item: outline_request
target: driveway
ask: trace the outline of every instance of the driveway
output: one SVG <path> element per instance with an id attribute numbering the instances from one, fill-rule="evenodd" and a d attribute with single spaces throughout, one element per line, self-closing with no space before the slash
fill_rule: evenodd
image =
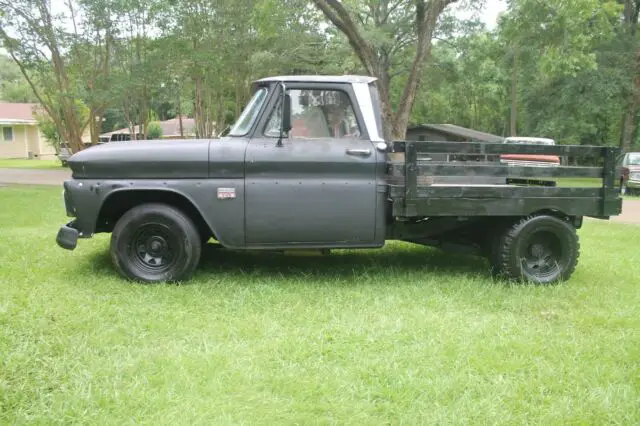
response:
<path id="1" fill-rule="evenodd" d="M 15 184 L 38 185 L 50 185 L 61 186 L 64 180 L 69 179 L 71 175 L 71 171 L 67 169 L 57 170 L 19 169 L 21 168 L 0 168 L 0 184 Z"/>
<path id="2" fill-rule="evenodd" d="M 8 168 L 0 168 L 0 185 L 5 184 L 50 185 L 61 186 L 64 180 L 70 178 L 71 174 L 70 170 L 66 169 L 62 170 L 44 170 Z M 611 220 L 615 222 L 631 224 L 640 224 L 640 200 L 625 200 L 623 204 L 623 211 L 621 215 L 613 217 Z"/>
<path id="3" fill-rule="evenodd" d="M 631 224 L 640 224 L 640 200 L 624 200 L 623 203 L 622 214 L 614 217 L 610 220 L 616 222 Z"/>

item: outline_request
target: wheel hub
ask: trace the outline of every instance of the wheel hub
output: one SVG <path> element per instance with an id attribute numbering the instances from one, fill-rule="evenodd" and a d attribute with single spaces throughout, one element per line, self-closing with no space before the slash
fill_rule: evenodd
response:
<path id="1" fill-rule="evenodd" d="M 162 255 L 166 251 L 167 245 L 166 240 L 160 236 L 152 236 L 147 240 L 146 247 L 147 251 L 150 255 L 154 256 L 158 256 Z"/>
<path id="2" fill-rule="evenodd" d="M 559 244 L 553 236 L 547 233 L 541 233 L 533 237 L 528 247 L 528 252 L 524 260 L 524 267 L 531 273 L 540 276 L 548 275 L 554 273 L 558 267 L 557 263 L 560 261 L 561 255 Z"/>
<path id="3" fill-rule="evenodd" d="M 531 253 L 534 257 L 539 258 L 545 257 L 544 256 L 547 251 L 547 249 L 541 244 L 533 244 L 531 248 Z"/>
<path id="4" fill-rule="evenodd" d="M 148 226 L 140 230 L 134 244 L 138 261 L 141 265 L 147 268 L 155 269 L 167 266 L 172 260 L 172 254 L 170 245 L 166 235 L 166 231 L 159 227 L 152 226 Z"/>

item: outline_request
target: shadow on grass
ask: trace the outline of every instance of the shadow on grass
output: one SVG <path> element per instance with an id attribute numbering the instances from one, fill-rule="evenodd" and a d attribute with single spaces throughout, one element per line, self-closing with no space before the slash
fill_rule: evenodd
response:
<path id="1" fill-rule="evenodd" d="M 320 282 L 329 279 L 349 279 L 356 283 L 359 277 L 376 278 L 389 278 L 389 275 L 403 275 L 409 273 L 424 273 L 426 278 L 442 277 L 444 279 L 482 278 L 492 280 L 487 260 L 479 257 L 448 253 L 432 248 L 411 245 L 391 246 L 374 250 L 336 250 L 327 256 L 313 256 L 285 255 L 277 252 L 247 251 L 235 251 L 222 248 L 216 244 L 210 244 L 203 247 L 202 257 L 194 280 L 223 279 L 236 279 L 246 277 L 269 279 L 301 279 Z M 92 276 L 112 278 L 118 276 L 107 250 L 87 256 L 85 265 L 77 265 L 81 271 L 89 263 Z"/>

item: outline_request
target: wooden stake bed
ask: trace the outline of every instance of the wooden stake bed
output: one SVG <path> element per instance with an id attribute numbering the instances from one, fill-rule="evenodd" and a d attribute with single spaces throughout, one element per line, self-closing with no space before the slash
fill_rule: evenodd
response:
<path id="1" fill-rule="evenodd" d="M 619 194 L 615 161 L 620 152 L 619 148 L 591 146 L 557 145 L 528 145 L 473 142 L 429 142 L 399 141 L 392 144 L 392 160 L 388 163 L 389 183 L 389 196 L 393 204 L 393 215 L 402 217 L 463 216 L 523 216 L 542 211 L 557 211 L 570 216 L 586 216 L 605 219 L 621 213 L 622 200 Z M 467 154 L 493 156 L 504 154 L 529 154 L 567 156 L 576 159 L 590 159 L 590 163 L 598 166 L 511 166 L 497 161 L 489 162 L 462 161 L 436 162 L 419 160 L 419 154 L 439 154 L 443 153 L 461 155 Z M 600 187 L 558 187 L 555 181 L 549 178 L 594 178 L 602 180 Z M 442 183 L 437 180 L 451 177 L 462 178 L 463 183 Z M 505 183 L 473 183 L 498 179 Z"/>

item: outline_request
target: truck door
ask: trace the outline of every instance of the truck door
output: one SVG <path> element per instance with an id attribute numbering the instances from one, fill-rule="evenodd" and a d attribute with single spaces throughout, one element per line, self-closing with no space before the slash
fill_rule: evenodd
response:
<path id="1" fill-rule="evenodd" d="M 376 175 L 378 154 L 368 137 L 351 85 L 338 86 L 319 83 L 287 84 L 287 93 L 291 99 L 292 128 L 287 137 L 282 138 L 281 147 L 277 143 L 280 130 L 281 97 L 271 102 L 247 148 L 245 159 L 245 232 L 247 245 L 316 245 L 367 246 L 375 240 L 376 220 Z"/>

